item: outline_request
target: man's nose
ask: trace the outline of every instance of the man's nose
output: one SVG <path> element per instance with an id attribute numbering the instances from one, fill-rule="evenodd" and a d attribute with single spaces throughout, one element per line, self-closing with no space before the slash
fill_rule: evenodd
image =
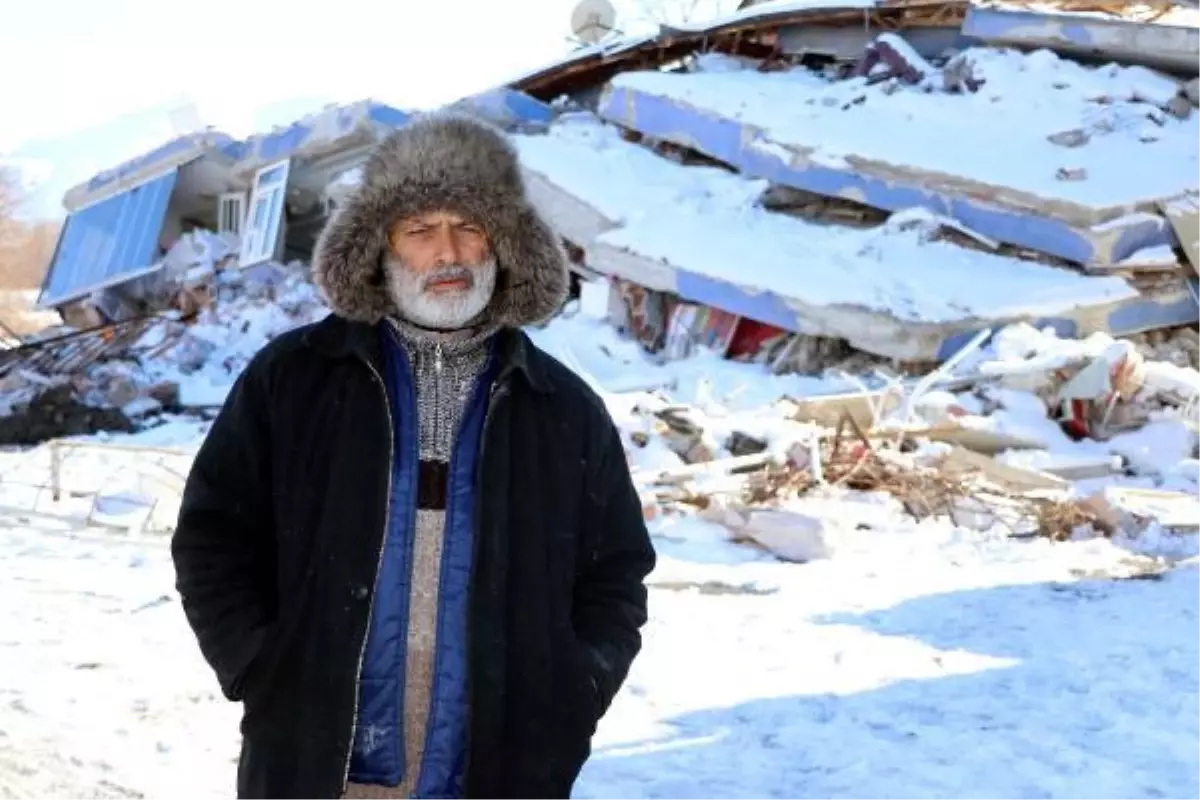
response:
<path id="1" fill-rule="evenodd" d="M 448 225 L 440 225 L 435 229 L 434 242 L 435 263 L 439 266 L 463 264 L 461 248 L 452 228 Z"/>

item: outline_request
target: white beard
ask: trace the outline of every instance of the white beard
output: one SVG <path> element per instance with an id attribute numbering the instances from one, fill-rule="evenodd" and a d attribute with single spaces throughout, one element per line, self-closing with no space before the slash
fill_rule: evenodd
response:
<path id="1" fill-rule="evenodd" d="M 476 268 L 452 264 L 420 274 L 391 259 L 386 264 L 387 285 L 391 296 L 401 317 L 417 326 L 434 330 L 447 331 L 462 329 L 485 309 L 492 299 L 497 275 L 497 263 L 493 256 Z M 429 283 L 445 279 L 450 276 L 467 278 L 469 286 L 466 290 L 434 293 L 426 290 Z"/>

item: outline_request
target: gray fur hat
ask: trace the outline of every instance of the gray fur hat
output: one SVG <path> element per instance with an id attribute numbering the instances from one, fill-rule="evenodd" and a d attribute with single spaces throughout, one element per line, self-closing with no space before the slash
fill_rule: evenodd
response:
<path id="1" fill-rule="evenodd" d="M 351 320 L 373 323 L 396 310 L 387 290 L 383 262 L 388 245 L 387 228 L 397 218 L 437 210 L 459 212 L 484 228 L 498 263 L 496 290 L 488 312 L 495 322 L 514 327 L 543 321 L 553 315 L 566 299 L 569 285 L 567 262 L 558 238 L 527 199 L 517 154 L 500 129 L 468 117 L 446 113 L 426 115 L 393 132 L 379 144 L 366 163 L 362 182 L 328 221 L 316 244 L 312 268 L 315 282 L 335 314 Z"/>

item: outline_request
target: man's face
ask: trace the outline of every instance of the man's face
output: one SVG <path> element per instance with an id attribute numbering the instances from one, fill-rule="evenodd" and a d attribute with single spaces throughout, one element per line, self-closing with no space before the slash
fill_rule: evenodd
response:
<path id="1" fill-rule="evenodd" d="M 389 290 L 402 316 L 419 326 L 442 330 L 451 330 L 463 327 L 486 308 L 494 290 L 497 264 L 491 254 L 486 235 L 478 225 L 453 212 L 435 211 L 397 220 L 388 229 L 389 250 L 386 265 Z"/>

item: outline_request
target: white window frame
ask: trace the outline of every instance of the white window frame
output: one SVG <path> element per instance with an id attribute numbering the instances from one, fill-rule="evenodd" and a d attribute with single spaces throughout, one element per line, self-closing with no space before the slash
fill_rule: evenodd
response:
<path id="1" fill-rule="evenodd" d="M 240 237 L 244 226 L 246 214 L 246 192 L 228 192 L 220 195 L 218 199 L 218 234 L 230 233 Z"/>
<path id="2" fill-rule="evenodd" d="M 276 252 L 283 221 L 287 182 L 290 171 L 290 159 L 283 159 L 260 168 L 255 174 L 250 201 L 247 207 L 241 242 L 240 267 L 247 267 L 273 258 Z"/>

